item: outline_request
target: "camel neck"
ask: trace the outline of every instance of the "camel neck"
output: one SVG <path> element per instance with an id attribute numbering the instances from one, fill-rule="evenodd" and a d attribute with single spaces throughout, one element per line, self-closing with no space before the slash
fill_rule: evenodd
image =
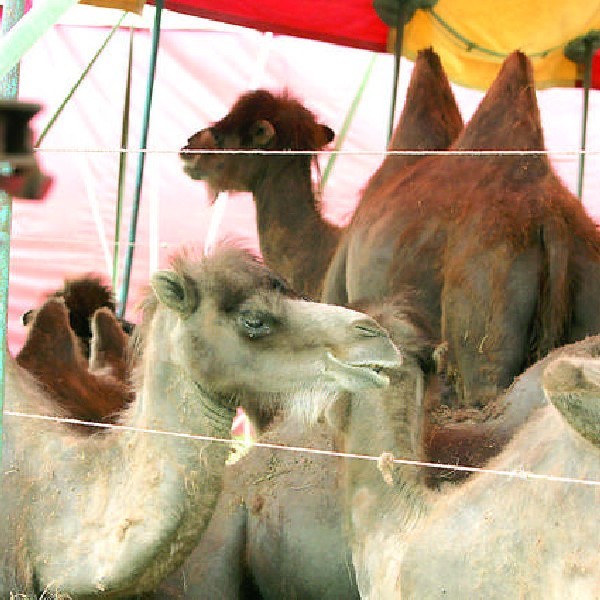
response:
<path id="1" fill-rule="evenodd" d="M 272 224 L 288 229 L 294 233 L 303 228 L 305 223 L 313 227 L 328 227 L 328 223 L 321 216 L 313 187 L 309 157 L 303 156 L 297 157 L 275 156 L 271 159 L 268 175 L 263 178 L 255 188 L 254 194 L 257 210 L 257 216 L 259 231 L 265 233 Z"/>
<path id="2" fill-rule="evenodd" d="M 261 251 L 267 264 L 286 278 L 299 292 L 311 295 L 316 294 L 312 281 L 321 282 L 339 239 L 340 229 L 322 218 L 313 187 L 309 157 L 303 156 L 292 160 L 288 157 L 272 157 L 280 161 L 255 188 L 254 193 L 256 208 L 257 226 Z"/>

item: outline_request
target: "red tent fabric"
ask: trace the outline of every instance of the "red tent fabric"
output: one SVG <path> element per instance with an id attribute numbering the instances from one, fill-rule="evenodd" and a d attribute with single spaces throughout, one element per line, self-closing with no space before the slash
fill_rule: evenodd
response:
<path id="1" fill-rule="evenodd" d="M 321 41 L 378 52 L 385 52 L 388 28 L 378 16 L 373 8 L 371 0 L 305 0 L 301 2 L 280 0 L 260 0 L 260 2 L 250 2 L 246 0 L 166 0 L 165 8 L 182 13 L 255 29 L 259 31 L 270 32 Z"/>
<path id="2" fill-rule="evenodd" d="M 286 0 L 165 0 L 165 8 L 181 13 L 254 29 L 260 31 L 293 36 L 378 52 L 386 52 L 388 33 L 388 26 L 382 21 L 373 7 L 373 0 L 305 0 L 301 2 Z M 592 72 L 591 88 L 600 90 L 600 50 L 595 54 Z M 578 80 L 574 86 L 581 86 L 582 82 Z"/>

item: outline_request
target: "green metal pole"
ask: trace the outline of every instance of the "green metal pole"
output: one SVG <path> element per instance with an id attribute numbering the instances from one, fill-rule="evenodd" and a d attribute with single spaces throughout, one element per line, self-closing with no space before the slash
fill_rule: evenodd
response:
<path id="1" fill-rule="evenodd" d="M 121 145 L 122 151 L 119 158 L 119 165 L 116 214 L 115 219 L 115 230 L 113 250 L 112 284 L 113 290 L 117 290 L 118 278 L 118 269 L 120 254 L 120 241 L 122 209 L 125 184 L 127 161 L 127 152 L 124 151 L 129 148 L 129 126 L 131 85 L 132 71 L 133 51 L 134 29 L 130 27 L 129 52 L 126 82 L 121 135 Z"/>
<path id="2" fill-rule="evenodd" d="M 124 271 L 120 289 L 118 306 L 117 310 L 118 316 L 123 317 L 125 313 L 128 296 L 131 271 L 136 235 L 145 160 L 145 152 L 147 144 L 148 131 L 154 81 L 155 77 L 157 55 L 160 36 L 161 18 L 164 1 L 156 0 L 155 5 L 155 17 L 153 28 L 152 48 L 150 59 L 143 119 L 143 124 L 140 145 L 140 153 L 138 159 L 134 197 L 130 221 L 129 240 L 125 258 Z"/>
<path id="3" fill-rule="evenodd" d="M 10 255 L 10 242 L 12 211 L 12 198 L 0 190 L 0 464 L 2 463 L 3 415 L 5 388 L 5 354 L 7 347 L 7 315 Z M 24 13 L 24 0 L 6 0 L 3 7 L 2 24 L 2 32 L 3 36 L 17 23 Z M 18 95 L 19 75 L 19 65 L 15 64 L 0 81 L 0 97 L 6 99 L 16 99 Z"/>
<path id="4" fill-rule="evenodd" d="M 587 131 L 587 126 L 589 106 L 589 95 L 591 84 L 591 75 L 593 48 L 592 40 L 587 38 L 584 41 L 584 75 L 583 86 L 584 90 L 582 118 L 581 139 L 579 161 L 579 168 L 577 190 L 577 194 L 580 200 L 582 200 L 585 163 L 585 155 Z"/>
<path id="5" fill-rule="evenodd" d="M 404 30 L 404 4 L 399 5 L 396 26 L 396 33 L 394 53 L 394 70 L 390 111 L 388 130 L 388 146 L 393 135 L 395 114 L 397 101 L 397 95 L 399 82 L 401 58 L 402 57 Z"/>

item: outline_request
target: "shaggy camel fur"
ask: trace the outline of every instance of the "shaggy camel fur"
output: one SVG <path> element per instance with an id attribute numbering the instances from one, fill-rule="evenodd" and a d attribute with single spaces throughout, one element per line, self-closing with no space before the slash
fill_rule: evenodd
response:
<path id="1" fill-rule="evenodd" d="M 51 396 L 62 412 L 72 418 L 88 421 L 115 422 L 119 412 L 132 400 L 132 391 L 129 379 L 128 343 L 127 336 L 109 308 L 99 309 L 93 314 L 88 345 L 91 355 L 90 362 L 83 356 L 79 337 L 74 339 L 75 331 L 71 329 L 69 321 L 65 322 L 64 311 L 55 309 L 54 303 L 47 303 L 39 310 L 30 312 L 31 320 L 26 342 L 15 358 L 18 365 L 29 372 L 43 389 Z M 87 428 L 78 428 L 83 432 L 94 432 Z"/>
<path id="2" fill-rule="evenodd" d="M 463 122 L 449 83 L 437 54 L 431 48 L 418 53 L 406 96 L 405 105 L 389 146 L 389 150 L 445 150 L 453 143 L 463 129 Z M 361 196 L 350 225 L 344 230 L 339 244 L 324 277 L 322 295 L 324 301 L 342 305 L 349 305 L 346 276 L 347 254 L 351 243 L 356 243 L 353 238 L 357 233 L 352 224 L 373 212 L 377 214 L 382 210 L 381 201 L 385 197 L 386 211 L 395 211 L 397 205 L 403 202 L 403 196 L 386 196 L 384 191 L 390 183 L 397 180 L 408 168 L 424 158 L 419 155 L 389 154 L 369 181 Z M 372 282 L 366 272 L 361 274 L 361 292 L 352 298 L 352 302 L 368 299 L 382 300 L 379 290 L 381 283 L 375 278 Z M 397 240 L 394 229 L 382 230 L 383 237 L 378 242 L 377 252 L 387 258 L 395 252 Z M 381 259 L 376 255 L 372 255 L 370 249 L 362 247 L 366 255 L 363 259 L 375 265 Z M 374 277 L 379 275 L 375 270 Z"/>
<path id="3" fill-rule="evenodd" d="M 193 134 L 181 152 L 185 172 L 192 178 L 205 180 L 214 191 L 248 191 L 253 193 L 256 207 L 258 233 L 261 251 L 266 263 L 288 280 L 297 292 L 320 299 L 324 276 L 338 245 L 342 230 L 322 218 L 311 175 L 311 164 L 315 158 L 308 155 L 279 154 L 247 155 L 206 155 L 189 153 L 206 149 L 310 150 L 319 150 L 333 139 L 333 132 L 326 126 L 318 123 L 314 115 L 287 94 L 276 96 L 265 90 L 258 90 L 241 96 L 227 116 L 210 127 Z M 423 150 L 446 149 L 462 129 L 462 121 L 438 57 L 431 49 L 418 53 L 403 112 L 389 146 L 389 150 Z M 370 195 L 392 176 L 420 158 L 416 156 L 392 155 L 386 157 L 367 185 L 358 204 L 368 206 Z"/>
<path id="4" fill-rule="evenodd" d="M 350 600 L 359 598 L 353 571 L 351 555 L 344 529 L 344 488 L 340 458 L 258 447 L 254 447 L 243 457 L 225 470 L 224 487 L 205 535 L 183 566 L 156 591 L 155 600 L 214 598 L 222 600 L 260 600 L 284 598 L 335 600 L 339 598 Z M 278 414 L 266 433 L 257 438 L 259 442 L 320 449 L 330 451 L 338 449 L 336 432 L 325 422 L 316 423 L 305 431 L 300 430 L 296 421 Z"/>
<path id="5" fill-rule="evenodd" d="M 65 280 L 63 287 L 51 293 L 48 297 L 63 298 L 69 312 L 69 323 L 75 334 L 80 341 L 82 351 L 85 357 L 89 359 L 90 351 L 90 343 L 92 335 L 91 324 L 92 316 L 98 308 L 105 307 L 115 313 L 115 304 L 112 289 L 103 282 L 101 277 L 93 274 L 88 274 L 77 278 Z M 27 326 L 33 319 L 35 315 L 35 309 L 31 309 L 22 315 L 22 323 Z M 127 334 L 131 334 L 133 330 L 133 324 L 123 319 L 119 319 L 123 330 Z"/>
<path id="6" fill-rule="evenodd" d="M 224 444 L 142 432 L 139 428 L 228 438 L 235 409 L 241 397 L 256 403 L 271 402 L 273 397 L 310 414 L 339 391 L 384 386 L 389 379 L 379 370 L 399 365 L 399 353 L 382 328 L 366 315 L 342 308 L 308 302 L 292 295 L 272 273 L 242 251 L 229 248 L 199 262 L 182 255 L 173 262 L 173 270 L 155 273 L 139 330 L 141 355 L 136 370 L 136 396 L 120 423 L 126 427 L 87 437 L 76 436 L 60 423 L 15 416 L 7 423 L 2 488 L 2 531 L 4 539 L 14 541 L 4 550 L 0 581 L 0 595 L 62 593 L 79 598 L 89 596 L 124 597 L 154 589 L 167 574 L 177 568 L 197 543 L 211 515 L 219 492 L 228 448 Z M 8 411 L 52 415 L 58 411 L 54 401 L 41 390 L 33 378 L 6 355 L 6 406 Z M 52 300 L 52 308 L 68 319 L 63 302 Z"/>
<path id="7" fill-rule="evenodd" d="M 519 472 L 596 481 L 600 479 L 600 448 L 598 430 L 600 388 L 596 376 L 600 353 L 600 336 L 555 351 L 522 374 L 496 404 L 497 417 L 486 424 L 509 440 L 499 455 L 485 464 L 485 468 L 518 473 L 511 477 L 485 472 L 475 473 L 463 484 L 447 484 L 434 491 L 425 484 L 429 475 L 416 466 L 383 464 L 381 474 L 372 466 L 358 462 L 349 464 L 349 508 L 353 560 L 362 599 L 410 598 L 561 598 L 596 599 L 600 591 L 600 524 L 596 515 L 600 500 L 598 486 L 520 477 Z M 387 449 L 396 457 L 421 460 L 424 439 L 419 439 L 427 394 L 416 393 L 425 375 L 407 353 L 403 366 L 405 385 L 398 385 L 400 373 L 389 390 L 364 394 L 353 409 L 347 435 L 348 451 L 378 453 Z M 591 362 L 592 378 L 584 374 Z"/>
<path id="8" fill-rule="evenodd" d="M 183 568 L 159 590 L 159 597 L 180 598 L 219 597 L 224 599 L 296 597 L 321 599 L 358 598 L 344 526 L 343 513 L 345 492 L 337 470 L 338 462 L 326 456 L 298 455 L 254 447 L 239 463 L 226 471 L 224 490 L 206 534 Z M 415 64 L 402 115 L 390 143 L 390 149 L 445 149 L 462 129 L 462 122 L 448 83 L 436 54 L 428 50 L 420 53 Z M 326 421 L 306 431 L 298 431 L 293 423 L 279 418 L 259 440 L 295 446 L 339 450 L 339 436 Z M 403 155 L 388 155 L 371 179 L 360 200 L 361 204 L 395 172 L 415 162 L 419 157 Z M 311 244 L 305 244 L 286 257 L 286 269 L 294 260 L 303 268 L 320 260 Z M 191 176 L 206 177 L 211 169 L 205 159 L 183 154 L 184 162 Z M 313 290 L 318 289 L 324 272 L 314 267 L 309 279 L 300 282 L 300 287 L 305 293 L 307 280 Z M 258 219 L 278 218 L 279 211 L 261 215 L 261 211 L 282 200 L 275 194 L 269 203 L 257 202 Z M 308 224 L 320 216 L 315 207 L 314 195 L 300 202 L 300 207 L 313 207 L 303 221 Z M 297 224 L 290 221 L 287 236 L 293 239 L 297 234 Z M 198 149 L 201 132 L 190 140 L 189 149 Z M 294 112 L 280 114 L 281 122 L 292 123 Z M 272 230 L 265 228 L 258 233 L 268 237 Z M 230 161 L 244 160 L 248 157 L 231 156 Z M 235 108 L 229 113 L 240 118 L 239 110 Z M 211 139 L 209 131 L 204 131 L 204 141 Z M 291 270 L 283 272 L 297 282 Z M 343 412 L 345 404 L 341 404 L 335 412 Z M 251 121 L 244 126 L 250 130 Z"/>
<path id="9" fill-rule="evenodd" d="M 456 385 L 457 405 L 483 407 L 511 383 L 516 375 L 556 346 L 600 332 L 600 315 L 597 300 L 600 294 L 600 234 L 577 198 L 564 187 L 544 154 L 515 154 L 511 155 L 434 156 L 419 162 L 382 188 L 366 210 L 356 214 L 349 227 L 349 241 L 345 270 L 341 270 L 350 303 L 361 300 L 378 301 L 409 285 L 419 291 L 424 304 L 435 314 L 436 334 L 448 343 L 447 368 Z M 543 151 L 544 144 L 531 66 L 526 56 L 517 51 L 509 56 L 476 112 L 451 149 L 465 151 L 494 150 Z M 338 298 L 324 295 L 324 301 L 336 302 Z"/>
<path id="10" fill-rule="evenodd" d="M 225 600 L 255 600 L 284 598 L 325 599 L 330 600 L 359 598 L 346 524 L 346 491 L 343 459 L 330 456 L 255 447 L 234 465 L 227 468 L 223 491 L 205 535 L 182 568 L 159 588 L 155 598 L 174 600 L 215 597 Z M 334 451 L 342 448 L 341 435 L 325 420 L 299 432 L 297 423 L 279 415 L 258 441 L 296 447 Z M 397 319 L 390 318 L 400 310 L 421 325 L 419 332 L 427 330 L 426 320 L 404 302 L 369 309 L 381 325 L 392 330 L 394 336 L 402 345 L 402 354 L 410 357 L 417 354 L 421 365 L 433 370 L 430 357 L 434 346 L 425 333 L 419 333 L 419 348 L 413 352 L 416 327 L 409 325 L 399 329 Z M 362 394 L 358 397 L 339 399 L 336 405 L 335 423 L 343 424 L 355 403 L 362 403 Z M 389 373 L 393 388 L 396 377 L 395 370 Z"/>

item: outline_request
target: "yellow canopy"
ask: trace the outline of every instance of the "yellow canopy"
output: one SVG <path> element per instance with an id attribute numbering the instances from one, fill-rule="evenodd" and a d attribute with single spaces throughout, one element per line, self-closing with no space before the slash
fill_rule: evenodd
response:
<path id="1" fill-rule="evenodd" d="M 80 0 L 80 4 L 86 4 L 103 8 L 113 8 L 141 14 L 146 0 Z"/>
<path id="2" fill-rule="evenodd" d="M 600 30 L 600 2 L 596 0 L 461 0 L 439 0 L 431 10 L 417 10 L 404 30 L 403 54 L 413 61 L 421 48 L 432 47 L 440 56 L 445 70 L 450 80 L 463 86 L 486 90 L 495 77 L 504 58 L 514 50 L 521 50 L 532 60 L 537 88 L 573 86 L 582 77 L 583 69 L 564 56 L 564 46 L 573 40 L 593 30 Z M 391 30 L 388 48 L 394 47 L 395 30 Z"/>

